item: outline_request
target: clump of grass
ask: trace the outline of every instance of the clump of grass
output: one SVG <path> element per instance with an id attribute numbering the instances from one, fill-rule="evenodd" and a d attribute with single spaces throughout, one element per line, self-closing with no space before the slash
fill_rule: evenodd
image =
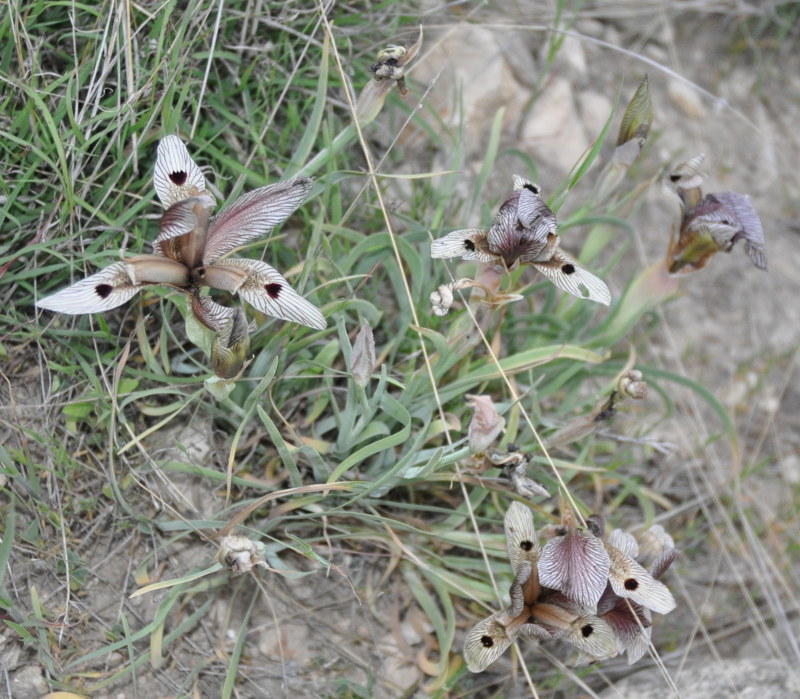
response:
<path id="1" fill-rule="evenodd" d="M 424 93 L 411 74 L 405 103 L 393 92 L 373 119 L 356 120 L 357 87 L 374 79 L 368 68 L 388 42 L 414 44 L 418 20 L 404 21 L 393 6 L 362 11 L 270 7 L 260 16 L 243 4 L 146 10 L 77 7 L 71 24 L 58 9 L 42 3 L 6 13 L 1 23 L 3 214 L 14 230 L 0 241 L 3 345 L 12 400 L 1 455 L 6 517 L 0 559 L 6 572 L 1 593 L 9 632 L 51 687 L 91 693 L 122 688 L 143 695 L 200 691 L 212 694 L 305 691 L 317 681 L 345 696 L 403 692 L 379 663 L 383 647 L 413 626 L 414 650 L 398 647 L 414 686 L 427 692 L 472 691 L 484 681 L 503 689 L 511 681 L 500 674 L 476 681 L 460 660 L 463 636 L 479 617 L 502 604 L 511 580 L 500 535 L 494 534 L 515 495 L 501 468 L 476 457 L 466 435 L 472 412 L 466 394 L 491 395 L 506 425 L 496 448 L 524 455 L 528 476 L 569 500 L 580 518 L 598 510 L 626 525 L 652 522 L 680 505 L 648 485 L 641 464 L 663 448 L 646 430 L 677 411 L 674 385 L 683 385 L 715 411 L 721 427 L 700 441 L 737 443 L 733 422 L 719 401 L 693 377 L 635 361 L 629 338 L 664 302 L 663 294 L 647 305 L 631 279 L 608 314 L 516 269 L 501 281 L 505 291 L 523 298 L 495 309 L 465 295 L 459 309 L 440 319 L 429 312 L 428 294 L 453 278 L 429 253 L 430 240 L 465 226 L 488 224 L 492 205 L 477 186 L 471 202 L 454 198 L 464 144 L 432 135 L 431 147 L 450 154 L 447 172 L 434 172 L 433 159 L 408 162 L 373 136 L 384 118 L 403 116 L 435 134 L 415 107 Z M 158 229 L 150 180 L 158 138 L 177 131 L 191 142 L 193 153 L 225 199 L 295 174 L 317 177 L 308 202 L 271 237 L 236 253 L 278 266 L 301 293 L 315 295 L 331 323 L 316 333 L 260 318 L 251 342 L 252 362 L 229 396 L 215 403 L 204 390 L 208 357 L 184 331 L 185 299 L 165 291 L 150 291 L 122 310 L 74 319 L 35 318 L 33 302 L 116 259 L 117 250 L 144 252 Z M 577 252 L 577 229 L 588 228 L 579 260 L 609 280 L 633 233 L 626 217 L 642 200 L 647 186 L 625 179 L 626 167 L 603 176 L 583 206 L 565 198 L 586 183 L 618 116 L 610 115 L 606 127 L 566 181 L 546 186 L 568 248 Z M 628 404 L 627 434 L 610 426 L 612 393 L 636 364 L 659 402 Z M 595 682 L 563 667 L 560 657 L 525 648 L 539 687 L 566 688 Z M 483 183 L 499 165 L 501 120 L 494 120 L 481 171 Z M 562 514 L 555 498 L 533 503 L 541 522 L 558 522 Z M 674 534 L 679 547 L 689 548 L 703 536 L 702 526 Z M 299 647 L 310 648 L 302 678 L 288 672 Z M 589 420 L 594 427 L 565 442 L 564 427 Z M 364 327 L 372 328 L 374 357 L 363 363 Z M 300 641 L 280 634 L 288 626 L 307 629 Z M 486 217 L 477 223 L 462 217 L 483 207 Z M 692 511 L 708 505 L 700 487 Z M 380 41 L 365 27 L 386 27 Z M 453 270 L 474 277 L 474 264 Z"/>

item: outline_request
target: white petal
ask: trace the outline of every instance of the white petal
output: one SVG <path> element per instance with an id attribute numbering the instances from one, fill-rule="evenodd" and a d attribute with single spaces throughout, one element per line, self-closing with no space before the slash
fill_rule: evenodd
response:
<path id="1" fill-rule="evenodd" d="M 609 306 L 611 299 L 610 292 L 606 284 L 600 279 L 582 267 L 572 258 L 558 248 L 548 262 L 535 262 L 531 263 L 555 285 L 560 289 L 576 296 L 597 302 Z"/>
<path id="2" fill-rule="evenodd" d="M 635 538 L 630 534 L 620 529 L 614 529 L 608 537 L 608 544 L 621 551 L 628 556 L 635 559 L 639 554 L 638 544 Z"/>
<path id="3" fill-rule="evenodd" d="M 37 307 L 65 314 L 80 314 L 106 311 L 121 305 L 132 298 L 140 289 L 133 278 L 129 266 L 124 262 L 116 262 L 103 270 L 37 302 Z"/>
<path id="4" fill-rule="evenodd" d="M 465 260 L 489 263 L 498 261 L 499 258 L 486 250 L 486 243 L 487 231 L 479 229 L 463 229 L 452 232 L 441 238 L 431 241 L 431 258 L 446 259 L 459 257 Z"/>
<path id="5" fill-rule="evenodd" d="M 288 218 L 304 201 L 311 189 L 313 181 L 309 178 L 295 178 L 258 189 L 243 195 L 223 210 L 211 221 L 203 260 L 205 264 L 211 264 L 221 256 L 241 245 L 265 234 Z"/>
<path id="6" fill-rule="evenodd" d="M 293 290 L 285 279 L 273 268 L 264 261 L 232 258 L 217 261 L 208 269 L 232 267 L 247 272 L 247 276 L 234 291 L 246 302 L 265 314 L 288 321 L 297 323 L 318 329 L 324 329 L 328 326 L 320 310 Z"/>
<path id="7" fill-rule="evenodd" d="M 514 573 L 518 574 L 523 563 L 528 562 L 535 566 L 538 560 L 540 550 L 535 531 L 533 516 L 530 508 L 515 500 L 509 507 L 505 517 L 505 532 L 509 556 Z"/>
<path id="8" fill-rule="evenodd" d="M 156 163 L 154 171 L 154 184 L 157 195 L 163 206 L 167 208 L 180 201 L 194 196 L 206 190 L 206 184 L 201 170 L 191 157 L 184 143 L 177 136 L 171 135 L 161 139 L 158 146 Z"/>
<path id="9" fill-rule="evenodd" d="M 498 612 L 476 624 L 467 634 L 464 644 L 464 656 L 469 670 L 476 673 L 481 672 L 500 657 L 511 644 L 513 639 L 509 637 L 505 628 L 500 622 L 499 618 L 506 615 L 506 612 Z"/>
<path id="10" fill-rule="evenodd" d="M 676 606 L 675 600 L 667 587 L 662 583 L 656 580 L 638 563 L 621 551 L 611 546 L 607 546 L 610 561 L 609 582 L 615 594 L 620 597 L 629 599 L 657 613 L 666 614 L 673 610 Z"/>
<path id="11" fill-rule="evenodd" d="M 606 621 L 596 616 L 580 616 L 573 624 L 573 628 L 564 636 L 567 641 L 594 660 L 601 660 L 613 657 L 618 654 L 618 650 L 616 638 L 612 629 Z"/>

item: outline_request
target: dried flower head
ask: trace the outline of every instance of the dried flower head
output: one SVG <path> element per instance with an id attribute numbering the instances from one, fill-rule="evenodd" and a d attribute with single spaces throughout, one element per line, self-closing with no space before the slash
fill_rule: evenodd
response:
<path id="1" fill-rule="evenodd" d="M 386 97 L 393 85 L 397 85 L 399 93 L 403 98 L 407 95 L 408 91 L 405 81 L 406 67 L 416 56 L 421 48 L 423 37 L 422 25 L 420 27 L 417 41 L 410 47 L 395 45 L 390 45 L 378 52 L 375 64 L 368 66 L 374 77 L 366 84 L 359 97 L 356 106 L 356 118 L 359 125 L 363 127 L 374 120 L 382 108 Z"/>
<path id="2" fill-rule="evenodd" d="M 677 239 L 671 240 L 666 262 L 670 273 L 676 273 L 697 270 L 705 266 L 711 256 L 719 251 L 729 252 L 738 240 L 744 240 L 745 251 L 755 266 L 765 271 L 767 267 L 767 255 L 763 227 L 749 197 L 732 191 L 702 195 L 701 186 L 703 177 L 699 169 L 704 157 L 702 153 L 686 163 L 681 164 L 666 177 L 666 185 L 681 198 L 682 218 Z"/>
<path id="3" fill-rule="evenodd" d="M 431 243 L 431 257 L 448 259 L 458 257 L 466 260 L 499 265 L 509 269 L 518 264 L 531 264 L 554 284 L 563 291 L 607 305 L 610 303 L 610 294 L 604 282 L 580 266 L 578 262 L 561 249 L 555 216 L 541 197 L 540 186 L 515 175 L 513 191 L 501 206 L 489 230 L 477 229 L 465 229 L 454 231 Z"/>
<path id="4" fill-rule="evenodd" d="M 473 453 L 480 453 L 486 451 L 494 442 L 505 426 L 505 419 L 498 413 L 490 396 L 484 395 L 467 395 L 474 413 L 468 427 L 468 441 L 470 449 Z"/>
<path id="5" fill-rule="evenodd" d="M 256 566 L 268 567 L 265 560 L 266 545 L 262 542 L 254 541 L 242 536 L 230 535 L 222 538 L 217 556 L 231 571 L 235 576 L 250 571 Z"/>
<path id="6" fill-rule="evenodd" d="M 126 302 L 146 286 L 163 285 L 190 295 L 192 312 L 202 324 L 217 332 L 241 331 L 245 324 L 234 318 L 235 310 L 217 303 L 200 291 L 207 287 L 223 290 L 235 295 L 265 314 L 319 329 L 326 328 L 326 321 L 318 309 L 295 292 L 278 272 L 264 261 L 221 257 L 247 242 L 264 235 L 294 212 L 310 192 L 312 181 L 307 178 L 295 178 L 246 193 L 212 218 L 215 198 L 208 192 L 202 172 L 178 137 L 168 136 L 159 142 L 154 177 L 155 192 L 165 208 L 153 254 L 129 257 L 36 303 L 38 307 L 66 314 L 94 313 L 112 309 Z"/>
<path id="7" fill-rule="evenodd" d="M 650 641 L 651 611 L 666 613 L 675 607 L 675 602 L 666 587 L 644 568 L 645 559 L 639 551 L 636 539 L 617 529 L 606 539 L 603 518 L 597 515 L 588 518 L 586 528 L 579 527 L 568 511 L 554 538 L 542 547 L 539 543 L 530 509 L 515 501 L 510 506 L 505 518 L 506 540 L 514 578 L 509 591 L 510 606 L 475 624 L 465 637 L 464 656 L 470 671 L 480 672 L 497 659 L 518 637 L 525 636 L 542 640 L 564 640 L 578 651 L 577 664 L 585 664 L 628 652 L 629 662 L 635 662 L 645 653 Z M 674 550 L 671 540 L 660 527 L 654 527 L 642 538 L 652 561 L 671 562 L 668 552 Z"/>

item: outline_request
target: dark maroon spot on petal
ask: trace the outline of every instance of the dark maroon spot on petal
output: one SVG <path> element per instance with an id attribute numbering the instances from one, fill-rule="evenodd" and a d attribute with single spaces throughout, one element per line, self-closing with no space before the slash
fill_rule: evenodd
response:
<path id="1" fill-rule="evenodd" d="M 573 274 L 575 271 L 575 266 L 571 264 L 567 263 L 568 264 L 564 264 L 561 268 L 561 271 L 566 274 L 569 275 Z"/>
<path id="2" fill-rule="evenodd" d="M 629 578 L 624 581 L 623 585 L 625 589 L 631 591 L 635 591 L 639 586 L 638 581 L 634 578 Z"/>
<path id="3" fill-rule="evenodd" d="M 184 185 L 188 178 L 188 174 L 184 171 L 177 171 L 169 174 L 169 178 L 176 186 L 180 186 Z"/>
<path id="4" fill-rule="evenodd" d="M 106 284 L 99 284 L 95 287 L 95 291 L 100 298 L 105 299 L 109 297 L 113 290 L 113 286 Z"/>
<path id="5" fill-rule="evenodd" d="M 469 251 L 474 251 L 475 249 L 475 244 L 471 241 L 465 238 L 464 243 L 464 247 Z"/>
<path id="6" fill-rule="evenodd" d="M 521 542 L 520 543 L 520 548 L 522 548 L 522 550 L 527 552 L 532 550 L 533 548 L 533 543 L 529 540 L 525 540 Z"/>
<path id="7" fill-rule="evenodd" d="M 563 536 L 567 534 L 567 528 L 563 527 L 558 527 L 556 530 L 556 536 Z"/>
<path id="8" fill-rule="evenodd" d="M 526 183 L 523 187 L 528 190 L 538 195 L 540 192 L 540 188 L 530 183 Z"/>
<path id="9" fill-rule="evenodd" d="M 268 294 L 272 299 L 277 299 L 280 294 L 282 290 L 282 285 L 278 283 L 270 283 L 263 286 Z"/>
<path id="10" fill-rule="evenodd" d="M 670 181 L 672 182 L 676 182 L 680 180 L 682 176 L 679 174 L 673 174 L 669 176 Z"/>
<path id="11" fill-rule="evenodd" d="M 589 638 L 587 637 L 591 636 L 594 631 L 593 626 L 590 624 L 585 624 L 581 629 L 581 633 L 584 638 Z"/>
<path id="12" fill-rule="evenodd" d="M 480 638 L 481 644 L 485 647 L 489 648 L 494 645 L 494 641 L 490 636 L 486 635 L 485 635 Z"/>

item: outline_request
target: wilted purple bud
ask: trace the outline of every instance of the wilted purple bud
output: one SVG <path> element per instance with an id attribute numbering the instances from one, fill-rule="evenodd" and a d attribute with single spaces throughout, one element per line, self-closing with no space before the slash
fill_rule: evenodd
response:
<path id="1" fill-rule="evenodd" d="M 497 411 L 490 396 L 482 395 L 466 395 L 475 411 L 468 427 L 468 442 L 471 452 L 476 453 L 485 452 L 494 442 L 505 426 L 505 420 Z"/>
<path id="2" fill-rule="evenodd" d="M 368 321 L 365 320 L 353 344 L 350 360 L 351 369 L 351 373 L 356 384 L 363 388 L 368 384 L 376 365 L 375 344 L 372 330 Z"/>

